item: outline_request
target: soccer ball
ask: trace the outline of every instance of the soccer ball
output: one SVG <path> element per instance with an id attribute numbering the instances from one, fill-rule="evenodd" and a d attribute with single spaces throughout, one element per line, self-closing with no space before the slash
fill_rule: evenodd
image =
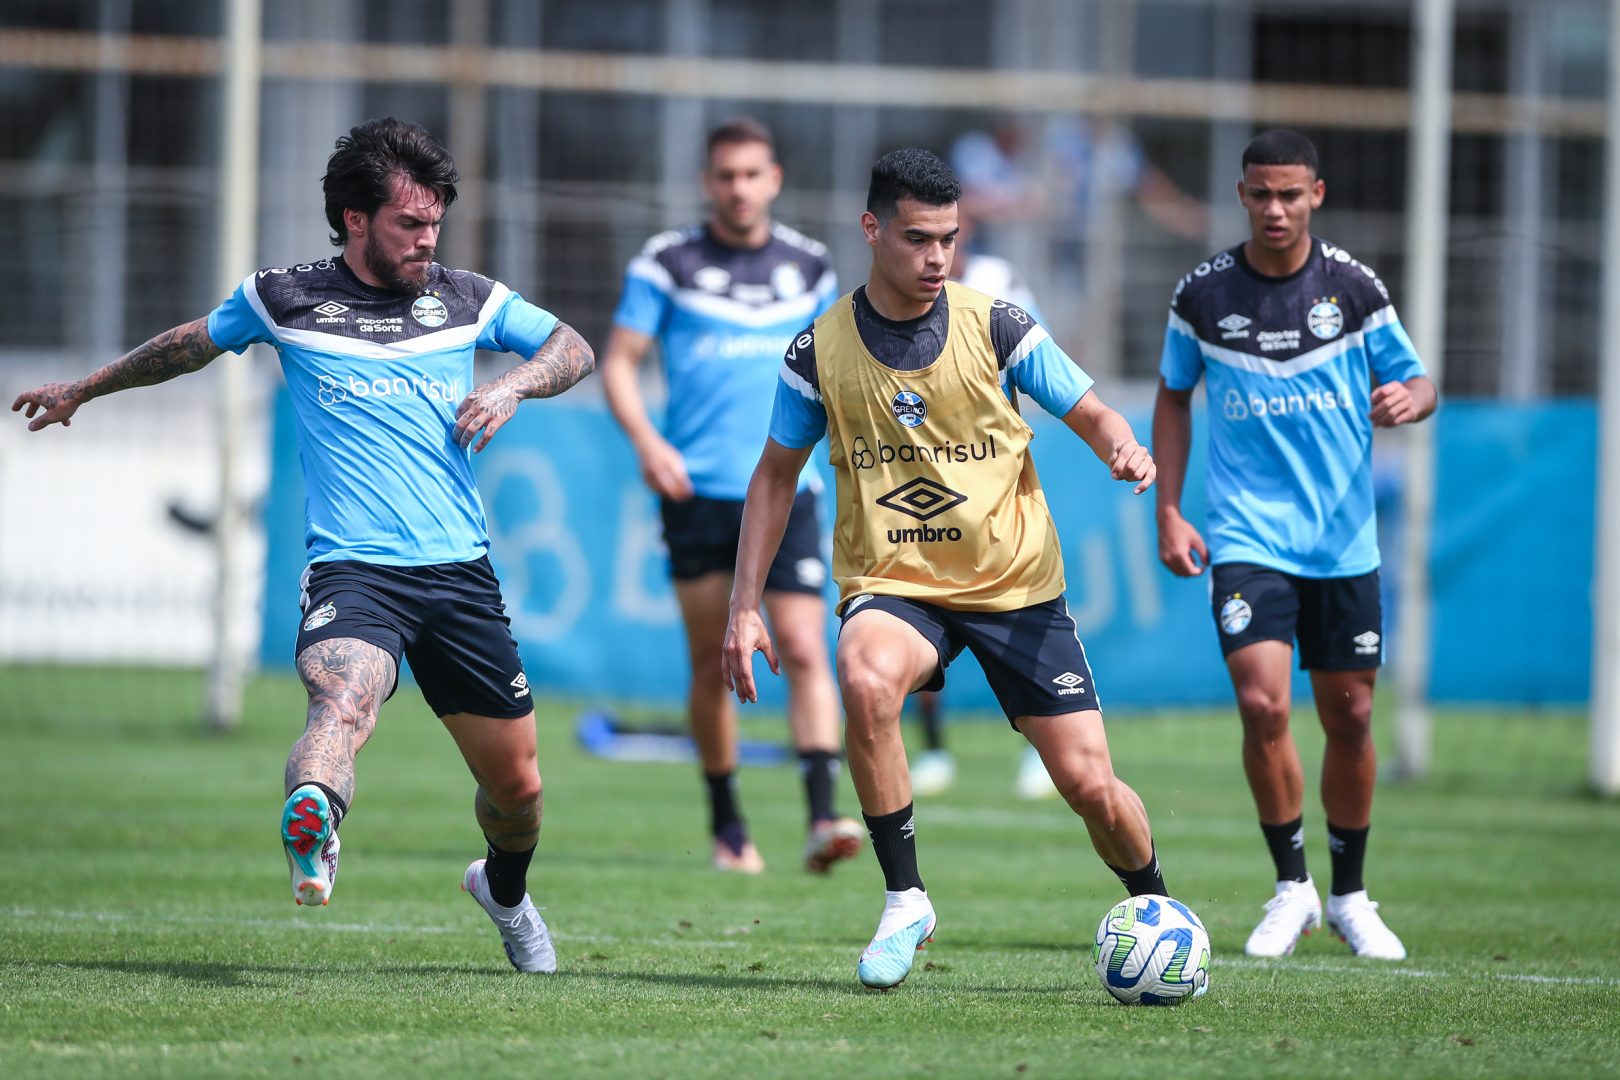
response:
<path id="1" fill-rule="evenodd" d="M 1199 918 L 1182 902 L 1163 895 L 1139 895 L 1118 903 L 1103 918 L 1095 934 L 1094 965 L 1104 989 L 1123 1004 L 1176 1005 L 1205 993 L 1209 986 L 1210 940 Z"/>

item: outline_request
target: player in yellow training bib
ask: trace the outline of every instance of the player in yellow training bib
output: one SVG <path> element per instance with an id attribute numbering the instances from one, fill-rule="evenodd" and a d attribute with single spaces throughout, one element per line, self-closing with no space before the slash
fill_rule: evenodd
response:
<path id="1" fill-rule="evenodd" d="M 778 663 L 759 610 L 765 575 L 788 518 L 800 469 L 824 432 L 837 482 L 834 565 L 842 621 L 837 656 L 850 768 L 888 893 L 878 930 L 857 965 L 865 985 L 885 989 L 902 982 L 937 921 L 917 867 L 910 777 L 898 722 L 906 694 L 943 685 L 945 668 L 965 647 L 975 654 L 1009 720 L 1036 747 L 1059 790 L 1086 823 L 1095 849 L 1133 895 L 1165 892 L 1145 810 L 1134 792 L 1114 776 L 1089 665 L 1065 603 L 1060 545 L 1028 449 L 1033 434 L 1014 405 L 1019 390 L 1066 423 L 1138 495 L 1152 485 L 1156 467 L 1123 418 L 1100 401 L 1089 378 L 1024 310 L 949 281 L 961 187 L 945 163 L 929 152 L 911 148 L 886 155 L 874 166 L 863 228 L 874 255 L 866 285 L 843 297 L 793 341 L 781 370 L 768 440 L 748 488 L 723 658 L 727 680 L 742 701 L 756 700 L 751 654 L 763 650 L 774 672 Z"/>

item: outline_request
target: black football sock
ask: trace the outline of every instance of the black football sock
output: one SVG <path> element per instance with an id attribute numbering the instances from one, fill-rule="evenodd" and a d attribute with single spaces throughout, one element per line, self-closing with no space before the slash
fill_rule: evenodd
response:
<path id="1" fill-rule="evenodd" d="M 863 813 L 875 853 L 883 873 L 887 890 L 897 892 L 912 889 L 925 890 L 917 865 L 914 831 L 913 805 L 909 804 L 900 810 L 893 813 L 874 817 Z"/>
<path id="2" fill-rule="evenodd" d="M 491 897 L 495 903 L 508 908 L 514 907 L 521 903 L 526 893 L 526 876 L 535 848 L 517 852 L 506 851 L 489 844 L 485 865 L 485 873 Z"/>
<path id="3" fill-rule="evenodd" d="M 939 751 L 944 749 L 944 744 L 938 696 L 934 694 L 924 693 L 917 696 L 917 706 L 923 728 L 925 748 L 930 751 Z"/>
<path id="4" fill-rule="evenodd" d="M 836 779 L 840 768 L 839 760 L 835 752 L 824 750 L 799 751 L 800 770 L 804 783 L 810 823 L 832 820 L 836 817 L 834 797 Z"/>
<path id="5" fill-rule="evenodd" d="M 1338 827 L 1329 822 L 1327 828 L 1329 843 L 1332 879 L 1331 895 L 1340 896 L 1363 890 L 1363 865 L 1370 826 L 1357 829 L 1349 829 Z"/>
<path id="6" fill-rule="evenodd" d="M 334 790 L 319 781 L 310 781 L 302 781 L 293 785 L 293 790 L 306 786 L 314 786 L 325 794 L 332 812 L 333 822 L 333 829 L 335 833 L 348 811 L 347 804 Z"/>
<path id="7" fill-rule="evenodd" d="M 1289 822 L 1275 825 L 1262 822 L 1260 826 L 1276 867 L 1278 881 L 1304 882 L 1309 878 L 1306 863 L 1303 828 L 1303 816 Z"/>
<path id="8" fill-rule="evenodd" d="M 1120 880 L 1131 896 L 1148 894 L 1159 895 L 1168 895 L 1156 851 L 1156 845 L 1150 848 L 1150 860 L 1142 867 L 1135 870 L 1126 870 L 1111 864 L 1107 864 Z"/>
<path id="9" fill-rule="evenodd" d="M 714 774 L 705 773 L 710 809 L 711 833 L 716 837 L 735 835 L 746 839 L 746 830 L 737 806 L 735 771 L 728 771 Z M 736 847 L 740 849 L 740 840 Z"/>

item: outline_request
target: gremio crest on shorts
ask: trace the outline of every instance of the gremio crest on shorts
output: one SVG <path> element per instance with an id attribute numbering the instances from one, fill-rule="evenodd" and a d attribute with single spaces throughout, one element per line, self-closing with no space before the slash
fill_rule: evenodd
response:
<path id="1" fill-rule="evenodd" d="M 1252 620 L 1252 610 L 1249 604 L 1238 595 L 1234 595 L 1225 602 L 1219 611 L 1219 619 L 1222 630 L 1228 634 L 1238 634 L 1248 627 Z"/>
<path id="2" fill-rule="evenodd" d="M 335 619 L 337 613 L 334 603 L 326 603 L 309 614 L 303 624 L 303 631 L 312 631 L 328 624 Z"/>

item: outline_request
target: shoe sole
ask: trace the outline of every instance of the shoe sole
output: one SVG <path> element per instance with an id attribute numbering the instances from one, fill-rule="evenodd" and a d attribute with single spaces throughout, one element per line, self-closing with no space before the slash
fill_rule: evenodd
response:
<path id="1" fill-rule="evenodd" d="M 806 857 L 805 866 L 809 872 L 823 874 L 828 873 L 837 862 L 853 858 L 859 853 L 861 846 L 861 839 L 855 836 L 834 836 L 820 848 Z"/>
<path id="2" fill-rule="evenodd" d="M 321 852 L 330 836 L 331 825 L 330 812 L 313 795 L 306 795 L 295 803 L 290 798 L 284 808 L 282 828 L 282 839 L 292 873 L 292 886 L 295 904 L 302 906 L 325 906 L 329 903 L 332 882 L 323 872 Z M 312 821 L 319 830 L 318 839 L 312 839 L 306 831 Z M 309 859 L 320 876 L 313 874 L 303 866 L 304 859 Z M 308 845 L 310 851 L 307 855 L 298 848 Z M 301 831 L 294 835 L 295 826 Z"/>

